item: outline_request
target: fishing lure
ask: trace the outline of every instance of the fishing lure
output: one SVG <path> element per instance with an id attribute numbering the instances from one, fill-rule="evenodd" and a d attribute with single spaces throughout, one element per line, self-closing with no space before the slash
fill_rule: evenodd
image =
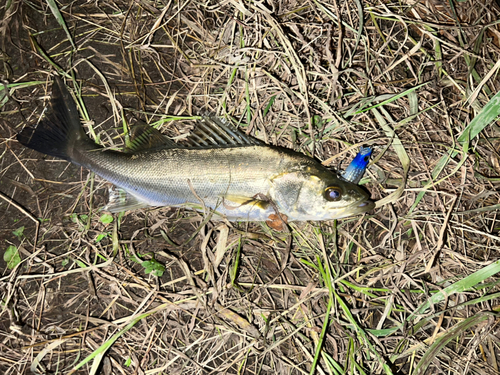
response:
<path id="1" fill-rule="evenodd" d="M 358 153 L 346 169 L 341 175 L 342 178 L 347 181 L 353 183 L 358 184 L 363 176 L 369 163 L 372 150 L 370 147 L 361 147 Z"/>

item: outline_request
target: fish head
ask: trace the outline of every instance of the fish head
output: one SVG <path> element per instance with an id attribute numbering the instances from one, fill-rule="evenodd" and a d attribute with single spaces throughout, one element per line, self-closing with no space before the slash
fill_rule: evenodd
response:
<path id="1" fill-rule="evenodd" d="M 372 210 L 375 206 L 374 202 L 370 200 L 368 193 L 359 186 L 339 178 L 333 173 L 319 164 L 316 168 L 308 167 L 302 170 L 283 173 L 272 179 L 272 187 L 270 193 L 271 198 L 277 206 L 281 213 L 286 214 L 290 220 L 304 221 L 309 220 L 317 221 L 337 219 L 359 214 Z"/>

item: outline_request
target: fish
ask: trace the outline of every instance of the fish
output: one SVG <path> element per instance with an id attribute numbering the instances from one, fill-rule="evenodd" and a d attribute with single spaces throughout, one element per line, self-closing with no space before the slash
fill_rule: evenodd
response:
<path id="1" fill-rule="evenodd" d="M 81 122 L 75 102 L 62 80 L 56 76 L 52 86 L 52 95 L 47 108 L 37 126 L 26 126 L 16 137 L 21 144 L 38 152 L 66 160 L 78 166 L 88 169 L 117 187 L 104 210 L 118 212 L 147 207 L 171 206 L 188 208 L 209 214 L 215 219 L 226 219 L 230 221 L 266 221 L 278 217 L 285 223 L 289 221 L 316 221 L 337 219 L 370 211 L 375 205 L 365 190 L 353 183 L 340 178 L 313 158 L 286 148 L 270 145 L 246 134 L 229 123 L 215 116 L 204 116 L 184 143 L 178 143 L 167 137 L 158 130 L 146 124 L 134 126 L 130 145 L 122 151 L 109 149 L 97 144 L 87 136 Z"/>
<path id="2" fill-rule="evenodd" d="M 353 183 L 358 184 L 362 178 L 370 161 L 370 157 L 372 153 L 372 149 L 369 147 L 364 147 L 362 146 L 359 152 L 351 162 L 343 173 L 341 173 L 341 177 L 345 180 Z"/>

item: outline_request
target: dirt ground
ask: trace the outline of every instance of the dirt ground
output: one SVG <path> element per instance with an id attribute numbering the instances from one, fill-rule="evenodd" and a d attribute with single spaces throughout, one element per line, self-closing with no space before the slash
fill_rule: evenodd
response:
<path id="1" fill-rule="evenodd" d="M 0 74 L 0 374 L 499 374 L 500 249 L 499 234 L 500 130 L 499 124 L 500 6 L 494 1 L 341 1 L 173 1 L 120 0 L 60 2 L 10 0 L 0 6 Z M 125 143 L 124 130 L 139 122 L 154 124 L 168 137 L 184 138 L 196 124 L 193 118 L 204 113 L 216 113 L 262 141 L 304 153 L 339 171 L 345 168 L 363 144 L 375 150 L 362 184 L 377 204 L 373 212 L 336 221 L 290 223 L 288 230 L 277 232 L 264 223 L 234 223 L 207 220 L 201 213 L 169 207 L 136 210 L 110 216 L 104 212 L 110 184 L 85 169 L 26 148 L 16 141 L 17 132 L 39 121 L 49 100 L 53 74 L 67 75 L 66 83 L 83 102 L 80 115 L 89 135 L 105 146 L 120 148 Z M 8 250 L 18 254 L 20 262 L 7 256 Z"/>

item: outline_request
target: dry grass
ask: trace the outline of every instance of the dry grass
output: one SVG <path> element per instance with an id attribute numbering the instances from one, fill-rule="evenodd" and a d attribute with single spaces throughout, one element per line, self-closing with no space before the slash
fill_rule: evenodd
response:
<path id="1" fill-rule="evenodd" d="M 3 5 L 1 29 L 2 75 L 0 139 L 0 235 L 2 252 L 10 246 L 18 249 L 23 262 L 13 269 L 1 262 L 0 371 L 6 375 L 28 373 L 143 374 L 499 374 L 498 314 L 500 292 L 496 275 L 499 270 L 499 126 L 493 121 L 500 112 L 496 98 L 486 105 L 499 89 L 500 8 L 495 1 L 410 1 L 251 2 L 235 0 L 163 2 L 111 0 L 57 4 L 68 29 L 61 27 L 45 1 L 13 1 Z M 192 124 L 186 120 L 207 111 L 226 117 L 260 139 L 307 153 L 335 167 L 344 168 L 362 144 L 375 147 L 375 158 L 362 182 L 379 203 L 373 214 L 334 222 L 292 224 L 290 235 L 274 232 L 261 223 L 231 225 L 207 221 L 194 212 L 168 209 L 127 212 L 109 223 L 99 210 L 105 203 L 104 182 L 84 170 L 25 149 L 15 141 L 15 133 L 41 116 L 54 70 L 74 77 L 89 131 L 108 146 L 123 143 L 123 129 L 138 119 L 157 125 L 167 135 L 181 138 Z M 162 265 L 166 268 L 160 277 L 145 272 Z"/>

